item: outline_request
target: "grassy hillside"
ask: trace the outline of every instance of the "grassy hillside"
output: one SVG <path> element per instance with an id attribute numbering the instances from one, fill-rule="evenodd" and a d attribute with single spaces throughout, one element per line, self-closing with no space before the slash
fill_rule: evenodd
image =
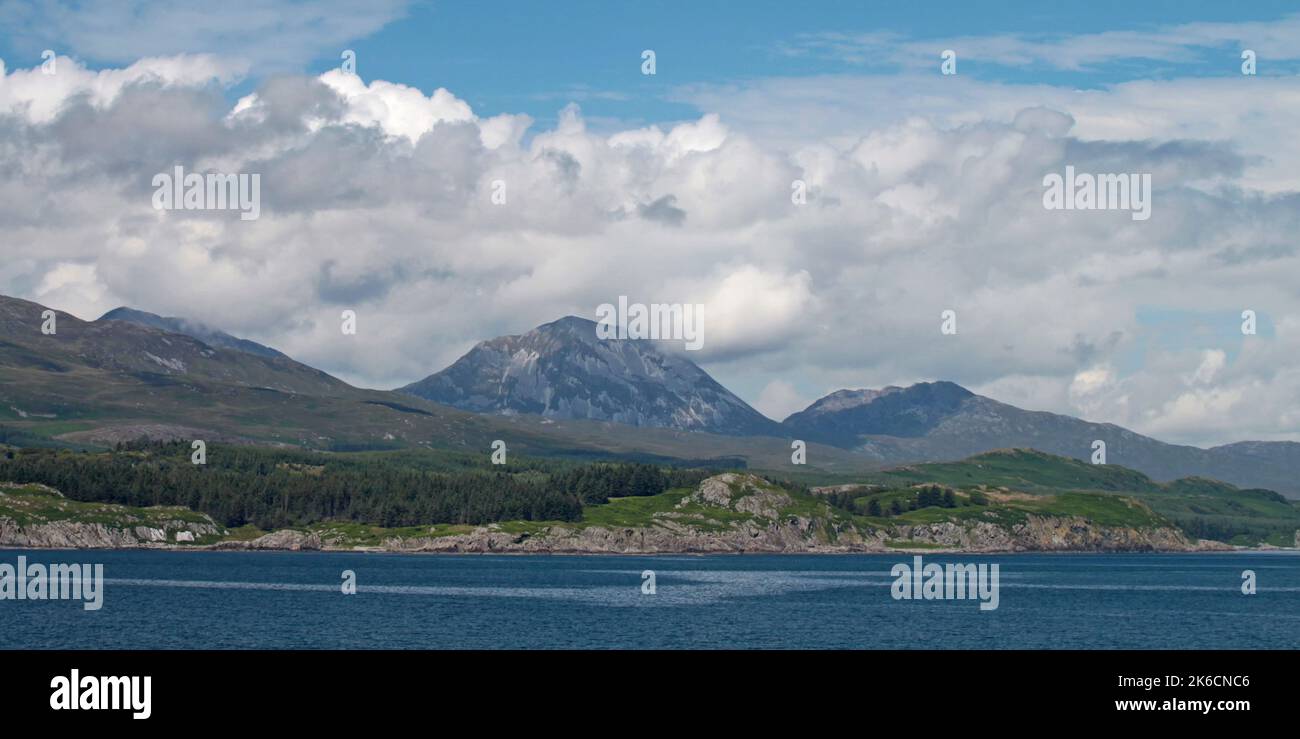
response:
<path id="1" fill-rule="evenodd" d="M 1050 508 L 1054 510 L 1088 510 L 1097 505 L 1110 509 L 1108 514 L 1097 508 L 1096 515 L 1117 515 L 1113 500 L 1128 499 L 1184 530 L 1191 536 L 1244 545 L 1265 543 L 1290 547 L 1300 526 L 1300 507 L 1274 491 L 1241 488 L 1204 478 L 1189 478 L 1161 484 L 1142 474 L 1116 465 L 1097 465 L 1035 451 L 1016 449 L 986 453 L 958 462 L 907 466 L 866 476 L 866 489 L 888 501 L 916 485 L 933 484 L 949 487 L 967 496 L 975 492 L 997 500 L 1018 492 L 1024 496 L 1000 501 L 1002 506 L 1013 509 Z"/>

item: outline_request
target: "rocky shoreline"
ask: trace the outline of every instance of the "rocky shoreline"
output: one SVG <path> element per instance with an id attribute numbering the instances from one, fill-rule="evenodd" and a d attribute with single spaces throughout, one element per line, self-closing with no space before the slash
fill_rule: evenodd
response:
<path id="1" fill-rule="evenodd" d="M 674 524 L 626 528 L 550 526 L 533 535 L 507 533 L 498 526 L 482 526 L 467 534 L 386 539 L 379 547 L 342 546 L 321 537 L 320 533 L 289 530 L 276 531 L 251 540 L 193 544 L 166 540 L 160 531 L 113 530 L 100 524 L 57 523 L 23 530 L 0 518 L 0 547 L 67 549 L 150 549 L 190 551 L 369 551 L 404 553 L 493 554 L 699 554 L 880 553 L 909 551 L 984 553 L 1049 552 L 1185 552 L 1232 551 L 1240 548 L 1216 542 L 1190 540 L 1174 528 L 1144 530 L 1095 526 L 1082 518 L 1030 517 L 1025 523 L 1008 528 L 982 522 L 966 528 L 950 522 L 867 531 L 821 529 L 821 521 L 799 517 L 758 525 L 747 522 L 725 532 L 708 532 Z"/>
<path id="2" fill-rule="evenodd" d="M 807 528 L 810 521 L 798 519 L 762 530 L 744 529 L 720 535 L 689 531 L 636 528 L 619 529 L 551 527 L 539 536 L 512 535 L 484 527 L 466 535 L 386 540 L 381 551 L 419 553 L 688 554 L 883 553 L 905 551 L 968 553 L 1060 552 L 1181 552 L 1230 551 L 1235 548 L 1218 542 L 1191 541 L 1175 529 L 1136 530 L 1096 527 L 1081 519 L 1035 518 L 1011 530 L 987 524 L 966 528 L 948 523 L 901 527 L 867 533 L 841 531 L 833 542 L 821 539 Z"/>
<path id="3" fill-rule="evenodd" d="M 0 549 L 92 550 L 99 549 L 146 549 L 164 552 L 330 552 L 416 554 L 513 554 L 517 556 L 544 556 L 548 554 L 583 554 L 587 556 L 680 556 L 684 554 L 812 554 L 874 554 L 903 553 L 962 554 L 1018 554 L 1055 553 L 1059 554 L 1138 553 L 1290 552 L 1299 548 L 1282 548 L 1278 546 L 1237 546 L 1202 540 L 1186 546 L 1161 546 L 1144 544 L 1131 546 L 1098 546 L 1094 548 L 1064 545 L 1046 549 L 1029 548 L 1025 546 L 968 548 L 938 545 L 859 546 L 855 545 L 820 546 L 786 549 L 728 548 L 724 546 L 684 546 L 668 549 L 641 549 L 616 546 L 592 546 L 524 544 L 519 541 L 504 543 L 490 532 L 484 532 L 484 537 L 440 537 L 424 544 L 421 540 L 399 540 L 401 544 L 374 546 L 339 546 L 324 543 L 317 534 L 294 531 L 277 531 L 252 541 L 222 541 L 216 544 L 182 544 L 142 543 L 115 545 L 92 544 L 84 545 L 19 543 L 0 539 Z"/>

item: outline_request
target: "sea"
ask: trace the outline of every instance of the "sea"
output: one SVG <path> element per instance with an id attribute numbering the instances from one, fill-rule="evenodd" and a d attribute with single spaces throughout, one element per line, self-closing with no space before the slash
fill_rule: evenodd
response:
<path id="1" fill-rule="evenodd" d="M 629 556 L 505 555 L 429 555 L 377 553 L 114 550 L 0 550 L 0 562 L 103 564 L 103 607 L 91 611 L 75 600 L 0 600 L 0 649 L 904 649 L 1300 649 L 1300 553 L 1292 551 L 1176 554 L 921 554 L 924 564 L 998 564 L 998 607 L 982 610 L 978 599 L 896 599 L 894 565 L 915 565 L 914 554 Z"/>

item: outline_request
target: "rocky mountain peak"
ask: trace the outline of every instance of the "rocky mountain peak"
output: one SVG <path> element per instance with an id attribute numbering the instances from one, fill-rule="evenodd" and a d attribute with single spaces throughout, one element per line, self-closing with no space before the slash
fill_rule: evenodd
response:
<path id="1" fill-rule="evenodd" d="M 505 414 L 535 414 L 558 419 L 586 419 L 612 421 L 629 425 L 743 435 L 780 433 L 780 427 L 723 387 L 689 359 L 653 341 L 597 338 L 595 321 L 570 316 L 540 326 L 524 334 L 505 336 L 481 342 L 449 367 L 399 391 L 466 410 Z"/>

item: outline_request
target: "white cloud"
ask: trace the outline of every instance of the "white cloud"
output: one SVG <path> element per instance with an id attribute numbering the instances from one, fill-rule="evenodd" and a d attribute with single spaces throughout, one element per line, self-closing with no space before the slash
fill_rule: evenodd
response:
<path id="1" fill-rule="evenodd" d="M 123 69 L 89 70 L 65 56 L 55 57 L 52 75 L 45 73 L 40 65 L 27 69 L 17 68 L 7 73 L 4 60 L 0 60 L 0 114 L 20 115 L 35 123 L 50 123 L 70 99 L 83 96 L 99 109 L 111 105 L 127 85 L 149 83 L 167 86 L 194 87 L 211 83 L 228 84 L 243 76 L 247 65 L 231 60 L 224 60 L 211 55 L 183 55 L 174 57 L 142 59 Z"/>
<path id="2" fill-rule="evenodd" d="M 1214 350 L 1207 350 L 1202 353 L 1203 358 L 1192 377 L 1188 379 L 1188 384 L 1197 385 L 1204 385 L 1211 384 L 1226 365 L 1226 352 L 1216 349 Z"/>
<path id="3" fill-rule="evenodd" d="M 796 412 L 801 411 L 817 399 L 800 393 L 791 382 L 777 379 L 770 382 L 763 387 L 754 403 L 754 407 L 768 417 L 779 421 Z"/>
<path id="4" fill-rule="evenodd" d="M 388 135 L 403 136 L 414 142 L 440 122 L 470 121 L 474 118 L 470 106 L 441 87 L 427 97 L 417 89 L 404 85 L 375 80 L 367 86 L 358 75 L 332 70 L 319 77 L 323 82 L 342 97 L 348 108 L 343 122 L 380 126 Z"/>
<path id="5" fill-rule="evenodd" d="M 87 319 L 98 318 L 98 309 L 110 296 L 107 289 L 100 280 L 95 266 L 90 264 L 57 263 L 42 275 L 34 291 L 36 301 Z"/>
<path id="6" fill-rule="evenodd" d="M 806 329 L 806 322 L 814 310 L 811 276 L 806 272 L 784 274 L 764 271 L 751 264 L 736 269 L 714 274 L 707 283 L 696 283 L 690 294 L 709 296 L 702 301 L 705 309 L 705 357 L 742 356 L 785 346 L 798 334 Z"/>

